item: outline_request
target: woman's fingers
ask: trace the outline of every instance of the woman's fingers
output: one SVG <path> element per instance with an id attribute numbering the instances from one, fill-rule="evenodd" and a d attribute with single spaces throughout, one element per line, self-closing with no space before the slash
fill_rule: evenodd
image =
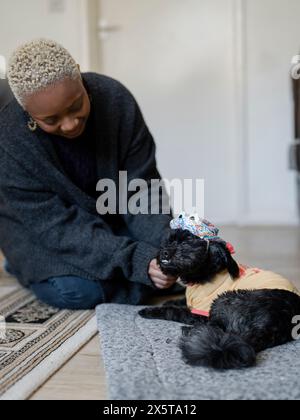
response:
<path id="1" fill-rule="evenodd" d="M 166 289 L 171 287 L 171 284 L 157 277 L 152 277 L 152 280 L 155 285 L 158 289 Z"/>
<path id="2" fill-rule="evenodd" d="M 161 278 L 161 276 L 152 276 L 151 278 L 154 283 L 158 288 L 165 289 L 172 287 L 176 281 L 177 280 L 166 278 Z"/>
<path id="3" fill-rule="evenodd" d="M 154 265 L 155 266 L 150 267 L 149 272 L 151 275 L 155 276 L 164 280 L 176 281 L 177 279 L 176 277 L 170 276 L 164 274 L 159 267 Z"/>
<path id="4" fill-rule="evenodd" d="M 149 267 L 149 275 L 151 278 L 156 287 L 160 289 L 166 289 L 171 287 L 177 280 L 177 278 L 173 276 L 168 276 L 163 273 L 158 265 L 156 260 L 152 260 Z"/>

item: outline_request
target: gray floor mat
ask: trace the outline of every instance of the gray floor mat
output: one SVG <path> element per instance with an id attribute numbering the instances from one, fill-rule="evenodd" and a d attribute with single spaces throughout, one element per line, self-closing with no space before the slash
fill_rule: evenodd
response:
<path id="1" fill-rule="evenodd" d="M 124 305 L 105 305 L 98 306 L 97 311 L 98 326 L 101 337 L 102 352 L 106 371 L 110 398 L 114 400 L 271 400 L 300 400 L 300 340 L 262 353 L 258 356 L 258 365 L 254 368 L 237 371 L 221 372 L 206 368 L 187 366 L 181 359 L 181 355 L 177 345 L 178 339 L 181 334 L 181 325 L 176 323 L 157 320 L 147 320 L 139 317 L 138 311 L 142 308 Z"/>

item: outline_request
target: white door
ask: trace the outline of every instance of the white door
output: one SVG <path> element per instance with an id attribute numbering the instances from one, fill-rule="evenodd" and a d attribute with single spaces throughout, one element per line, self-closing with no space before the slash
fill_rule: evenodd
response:
<path id="1" fill-rule="evenodd" d="M 238 150 L 235 126 L 235 78 L 234 35 L 234 1 L 230 0 L 99 0 L 99 46 L 101 50 L 102 64 L 101 72 L 119 80 L 128 87 L 135 96 L 142 109 L 146 121 L 156 141 L 158 148 L 157 156 L 159 168 L 163 177 L 169 179 L 180 178 L 205 179 L 206 190 L 205 197 L 205 216 L 215 222 L 236 222 L 238 211 Z"/>

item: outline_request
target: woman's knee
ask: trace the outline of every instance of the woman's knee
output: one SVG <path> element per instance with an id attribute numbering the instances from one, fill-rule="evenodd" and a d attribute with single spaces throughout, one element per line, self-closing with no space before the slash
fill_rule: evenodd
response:
<path id="1" fill-rule="evenodd" d="M 104 303 L 104 295 L 103 290 L 99 282 L 75 277 L 63 276 L 65 277 L 57 277 L 49 279 L 42 283 L 31 286 L 33 291 L 39 299 L 49 305 L 63 309 L 79 310 L 94 309 L 99 304 Z"/>

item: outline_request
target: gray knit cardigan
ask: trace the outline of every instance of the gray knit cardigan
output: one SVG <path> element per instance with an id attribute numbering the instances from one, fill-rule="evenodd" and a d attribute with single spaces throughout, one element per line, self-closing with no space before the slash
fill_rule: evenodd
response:
<path id="1" fill-rule="evenodd" d="M 53 136 L 39 129 L 32 133 L 27 126 L 28 116 L 14 98 L 0 113 L 0 247 L 20 282 L 26 287 L 53 277 L 68 275 L 101 281 L 104 286 L 107 301 L 134 304 L 140 303 L 147 294 L 156 289 L 148 275 L 149 262 L 156 257 L 162 237 L 167 233 L 172 215 L 151 215 L 100 216 L 96 209 L 96 200 L 84 193 L 68 178 L 56 156 L 51 140 Z M 91 95 L 95 114 L 93 131 L 97 144 L 97 171 L 98 179 L 108 178 L 114 180 L 118 186 L 119 171 L 128 171 L 128 179 L 140 178 L 148 181 L 160 178 L 155 159 L 156 146 L 135 100 L 125 87 L 115 80 L 95 73 L 83 73 L 83 79 Z"/>

